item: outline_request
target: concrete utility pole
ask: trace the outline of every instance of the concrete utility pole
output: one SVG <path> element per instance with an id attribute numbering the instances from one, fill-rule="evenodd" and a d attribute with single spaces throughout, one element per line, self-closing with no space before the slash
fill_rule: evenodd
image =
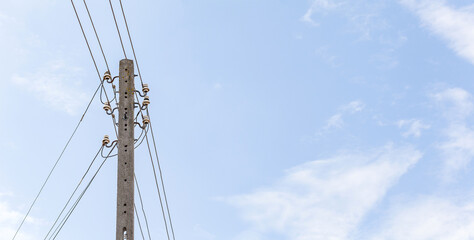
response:
<path id="1" fill-rule="evenodd" d="M 118 151 L 118 168 L 117 191 L 117 211 L 116 234 L 116 240 L 134 240 L 134 96 L 135 92 L 134 83 L 134 64 L 132 60 L 124 59 L 120 61 L 119 72 L 119 102 Z"/>

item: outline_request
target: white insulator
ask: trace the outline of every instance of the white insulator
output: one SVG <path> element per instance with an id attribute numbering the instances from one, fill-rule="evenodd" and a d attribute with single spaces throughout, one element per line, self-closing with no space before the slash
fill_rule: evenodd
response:
<path id="1" fill-rule="evenodd" d="M 148 86 L 148 84 L 143 84 L 143 88 L 142 89 L 143 93 L 146 93 L 150 91 L 150 90 Z"/>
<path id="2" fill-rule="evenodd" d="M 111 111 L 112 110 L 109 102 L 106 102 L 103 107 L 104 110 L 107 111 Z"/>
<path id="3" fill-rule="evenodd" d="M 145 115 L 144 117 L 143 115 L 143 124 L 145 125 L 150 123 L 150 121 L 149 117 Z"/>
<path id="4" fill-rule="evenodd" d="M 146 106 L 150 104 L 150 100 L 148 96 L 145 96 L 143 101 L 143 105 Z"/>
<path id="5" fill-rule="evenodd" d="M 110 142 L 109 136 L 107 135 L 105 135 L 103 141 L 102 139 L 102 144 L 105 145 L 109 144 Z"/>
<path id="6" fill-rule="evenodd" d="M 111 79 L 112 79 L 111 75 L 109 71 L 106 71 L 104 75 L 103 80 L 107 80 L 107 81 Z"/>

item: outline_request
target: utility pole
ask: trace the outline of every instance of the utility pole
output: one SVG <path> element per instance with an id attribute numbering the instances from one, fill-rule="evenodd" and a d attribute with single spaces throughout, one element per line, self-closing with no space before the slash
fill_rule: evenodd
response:
<path id="1" fill-rule="evenodd" d="M 118 131 L 118 163 L 117 196 L 117 211 L 116 234 L 116 240 L 134 240 L 134 96 L 135 92 L 134 77 L 134 64 L 132 60 L 126 59 L 121 59 L 119 67 L 119 104 L 118 108 L 119 112 Z"/>

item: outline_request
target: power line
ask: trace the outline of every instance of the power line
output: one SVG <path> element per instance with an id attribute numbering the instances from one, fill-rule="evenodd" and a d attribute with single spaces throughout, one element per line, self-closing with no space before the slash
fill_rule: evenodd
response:
<path id="1" fill-rule="evenodd" d="M 78 14 L 74 3 L 73 0 L 71 0 L 71 3 L 73 8 L 78 22 L 82 32 L 84 38 L 89 51 L 91 57 L 98 75 L 99 77 L 100 80 L 101 78 L 100 73 L 97 66 L 96 62 L 90 47 L 89 41 L 88 41 L 85 33 L 81 22 Z"/>
<path id="2" fill-rule="evenodd" d="M 165 224 L 166 232 L 168 239 L 169 240 L 170 240 L 168 224 L 168 220 L 167 220 L 163 204 L 160 188 L 158 183 L 156 171 L 155 166 L 153 160 L 152 152 L 150 146 L 148 138 L 148 131 L 146 131 L 145 134 L 144 138 L 146 139 L 148 152 L 149 152 L 150 160 L 152 167 L 156 186 L 162 212 L 164 224 Z M 140 103 L 140 101 L 137 95 L 135 95 L 142 118 L 143 118 L 143 111 L 141 111 L 142 107 Z M 164 186 L 163 181 L 163 179 L 160 174 L 162 186 Z M 168 217 L 170 216 L 169 213 L 169 207 L 168 210 Z M 171 224 L 171 218 L 168 218 L 170 222 Z M 173 240 L 174 238 L 174 233 L 173 235 Z M 151 123 L 150 121 L 150 125 L 151 127 Z M 156 151 L 156 147 L 155 145 L 155 149 Z"/>
<path id="3" fill-rule="evenodd" d="M 134 210 L 137 219 L 141 235 L 143 240 L 145 240 L 144 233 L 143 235 L 143 230 L 141 224 L 139 216 L 137 212 L 136 206 L 134 203 L 134 208 L 135 212 Z"/>
<path id="4" fill-rule="evenodd" d="M 146 225 L 147 232 L 150 240 L 152 239 L 151 236 L 149 229 L 148 221 L 147 218 L 144 208 L 143 200 L 142 199 L 141 192 L 139 186 L 138 181 L 134 173 L 134 175 L 135 181 L 137 188 L 140 201 L 141 205 L 141 207 L 144 217 Z"/>
<path id="5" fill-rule="evenodd" d="M 155 183 L 157 190 L 161 207 L 163 218 L 165 224 L 166 232 L 168 240 L 170 240 L 169 232 L 166 217 L 164 210 L 163 204 L 159 187 L 156 173 L 155 166 L 153 160 L 152 154 L 149 143 L 147 133 L 145 136 L 149 153 L 153 171 L 154 175 Z"/>
<path id="6" fill-rule="evenodd" d="M 57 217 L 55 221 L 44 238 L 44 240 L 46 240 L 49 235 L 54 227 L 55 227 L 59 219 L 69 204 L 71 200 L 82 183 L 92 166 L 99 154 L 102 150 L 104 146 L 101 146 L 88 167 L 86 171 L 80 180 L 72 193 L 66 203 Z"/>
<path id="7" fill-rule="evenodd" d="M 68 140 L 66 144 L 62 150 L 59 156 L 42 185 L 34 200 L 30 206 L 26 214 L 22 220 L 12 239 L 13 240 L 15 239 L 17 235 L 31 211 L 36 202 L 41 194 L 45 186 L 49 180 L 52 174 L 62 157 L 64 153 L 75 134 L 83 120 L 87 112 L 97 93 L 102 84 L 102 83 L 97 87 L 86 108 L 82 116 Z"/>
<path id="8" fill-rule="evenodd" d="M 162 174 L 161 167 L 159 161 L 156 145 L 152 127 L 151 128 L 151 123 L 150 121 L 150 125 L 153 141 L 154 147 L 158 165 L 159 169 L 162 186 L 166 205 L 168 216 L 170 222 L 170 226 L 172 231 L 173 239 L 175 240 L 175 237 L 174 230 L 169 209 L 166 193 L 164 186 L 163 176 Z M 143 84 L 142 75 L 140 71 L 140 70 L 133 43 L 128 25 L 124 11 L 122 0 L 119 0 L 122 13 L 126 27 L 129 39 L 134 57 L 135 62 L 137 66 L 138 73 L 142 86 Z M 147 113 L 150 118 L 151 118 L 149 114 L 147 108 Z M 148 137 L 147 139 L 147 145 L 148 143 Z M 160 202 L 161 200 L 161 195 L 160 197 Z"/>
<path id="9" fill-rule="evenodd" d="M 99 78 L 99 81 L 103 82 L 98 68 L 94 57 L 88 40 L 81 22 L 76 8 L 74 3 L 73 0 L 70 1 L 75 13 L 78 23 L 80 27 L 85 41 L 87 46 L 92 60 L 96 70 L 97 74 Z M 107 102 L 110 102 L 106 91 L 105 92 L 105 88 L 101 85 L 107 100 Z M 114 122 L 114 130 L 117 132 L 114 119 L 112 119 Z M 97 37 L 98 41 L 99 40 L 98 38 L 98 34 Z M 93 24 L 94 29 L 95 31 L 95 28 Z M 100 40 L 99 43 L 100 45 Z M 105 59 L 105 54 L 104 57 Z"/>
<path id="10" fill-rule="evenodd" d="M 87 1 L 83 0 L 84 4 L 86 9 L 91 23 L 97 39 L 99 45 L 105 62 L 107 67 L 107 70 L 110 71 L 108 63 L 102 47 L 99 37 L 97 32 L 92 18 L 86 2 Z"/>
<path id="11" fill-rule="evenodd" d="M 117 145 L 116 143 L 111 149 L 108 154 L 104 159 L 95 173 L 88 183 L 84 190 L 81 193 L 71 208 L 63 219 L 58 226 L 54 232 L 53 230 L 54 237 L 51 239 L 55 240 L 58 235 L 72 214 L 84 195 L 89 188 L 92 183 L 104 164 L 107 160 L 114 149 Z"/>
<path id="12" fill-rule="evenodd" d="M 115 15 L 115 14 L 111 0 L 109 0 L 110 7 L 113 15 L 114 20 L 116 27 L 118 33 L 122 48 L 125 58 L 127 59 L 126 53 L 125 50 L 122 39 L 119 28 L 117 22 Z"/>
<path id="13" fill-rule="evenodd" d="M 157 148 L 152 126 L 152 122 L 150 122 L 150 129 L 154 147 L 156 157 L 157 165 L 159 170 L 161 181 L 163 192 L 164 197 L 167 210 L 168 216 L 170 222 L 170 226 L 172 231 L 173 239 L 175 240 L 175 237 L 174 230 L 171 218 L 171 216 L 168 203 L 167 196 L 164 184 L 163 176 L 161 168 L 161 165 L 159 160 Z M 149 114 L 148 110 L 147 108 L 147 113 L 149 117 Z M 148 143 L 148 137 L 147 139 L 147 145 Z"/>
<path id="14" fill-rule="evenodd" d="M 131 36 L 128 25 L 124 11 L 123 5 L 121 0 L 119 0 L 122 12 L 122 13 L 126 27 L 128 35 L 131 45 L 132 50 L 137 67 L 139 77 L 142 85 L 143 85 L 142 75 L 141 74 L 139 66 L 135 52 L 134 47 Z"/>

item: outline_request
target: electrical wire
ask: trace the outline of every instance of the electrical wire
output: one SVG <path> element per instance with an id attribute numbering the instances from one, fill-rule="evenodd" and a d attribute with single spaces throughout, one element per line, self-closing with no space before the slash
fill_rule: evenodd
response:
<path id="1" fill-rule="evenodd" d="M 167 196 L 164 183 L 163 175 L 160 162 L 159 160 L 157 148 L 153 130 L 152 126 L 152 122 L 150 120 L 149 126 L 153 142 L 155 152 L 156 160 L 160 175 L 163 192 L 165 203 L 167 210 L 168 217 L 170 222 L 170 226 L 172 231 L 173 239 L 175 240 L 175 237 L 174 230 L 171 218 Z M 149 117 L 149 114 L 148 110 L 147 108 L 147 113 Z M 147 145 L 148 143 L 148 137 L 147 139 Z"/>
<path id="2" fill-rule="evenodd" d="M 73 197 L 85 178 L 99 154 L 102 150 L 105 147 L 102 145 L 96 154 L 85 172 L 80 180 L 72 193 L 64 206 L 59 214 L 48 232 L 44 238 L 44 240 L 46 240 L 49 235 L 63 213 L 65 209 L 66 209 Z"/>
<path id="3" fill-rule="evenodd" d="M 141 192 L 140 190 L 138 181 L 135 174 L 134 175 L 135 181 L 137 188 L 140 201 L 141 205 L 141 207 L 144 217 L 147 231 L 149 239 L 151 240 L 152 239 L 151 236 L 148 223 L 147 217 L 145 211 L 143 202 Z"/>
<path id="4" fill-rule="evenodd" d="M 136 206 L 134 203 L 134 208 L 135 212 L 134 210 L 137 219 L 141 235 L 143 240 L 145 240 L 142 227 L 141 224 L 139 216 L 137 212 Z"/>
<path id="5" fill-rule="evenodd" d="M 84 195 L 89 188 L 92 183 L 104 164 L 107 160 L 114 149 L 117 145 L 116 143 L 111 149 L 108 154 L 106 158 L 104 158 L 104 159 L 87 185 L 73 205 L 66 215 L 63 219 L 58 226 L 54 232 L 53 230 L 54 237 L 51 239 L 55 240 L 58 235 L 72 214 Z"/>
<path id="6" fill-rule="evenodd" d="M 150 148 L 149 142 L 147 134 L 146 133 L 145 137 L 147 144 L 153 171 L 154 175 L 155 183 L 157 190 L 159 198 L 161 208 L 164 222 L 165 224 L 166 232 L 168 240 L 170 240 L 170 238 L 167 221 L 166 219 L 166 215 L 164 211 L 163 203 L 159 186 L 156 173 L 155 166 L 153 161 L 152 152 Z"/>
<path id="7" fill-rule="evenodd" d="M 127 31 L 131 46 L 137 68 L 139 75 L 140 80 L 143 87 L 143 82 L 142 77 L 139 66 L 135 52 L 134 47 L 131 36 L 128 25 L 124 11 L 123 5 L 121 0 L 119 0 L 122 13 L 126 27 Z"/>
<path id="8" fill-rule="evenodd" d="M 173 240 L 175 240 L 174 229 L 172 225 L 172 223 L 171 216 L 167 199 L 167 197 L 164 186 L 164 182 L 161 167 L 159 160 L 158 155 L 155 138 L 154 139 L 153 131 L 152 134 L 152 138 L 154 146 L 155 154 L 155 155 L 157 159 L 157 163 L 159 170 L 160 175 L 160 179 L 163 191 L 163 197 L 164 195 L 166 210 L 167 208 L 168 219 L 170 223 L 170 227 L 172 232 Z M 149 149 L 150 158 L 155 179 L 155 183 L 157 188 L 158 193 L 161 207 L 163 215 L 165 225 L 168 238 L 170 240 L 169 236 L 168 227 L 168 226 L 165 214 L 160 191 L 156 174 L 155 166 L 153 161 L 152 152 L 150 148 L 150 146 L 148 138 L 148 129 L 145 134 L 145 138 L 147 143 L 148 151 Z M 141 108 L 140 101 L 137 95 L 136 98 L 137 102 L 141 110 Z M 152 124 L 150 121 L 149 126 L 150 130 L 152 130 L 151 125 Z M 147 107 L 146 111 L 148 112 L 146 113 L 149 117 L 149 112 Z M 143 111 L 140 111 L 142 115 L 143 118 Z"/>
<path id="9" fill-rule="evenodd" d="M 125 58 L 126 60 L 127 58 L 125 50 L 122 39 L 119 28 L 117 22 L 115 14 L 111 0 L 109 0 L 110 7 L 113 15 L 114 20 L 116 27 L 118 33 L 122 48 Z"/>
<path id="10" fill-rule="evenodd" d="M 74 0 L 70 0 L 72 6 L 76 16 L 78 23 L 80 27 L 85 41 L 89 51 L 91 58 L 93 62 L 100 81 L 103 83 L 99 70 L 91 49 L 90 46 L 89 42 L 86 35 L 82 24 L 79 17 L 77 10 L 73 1 Z M 106 91 L 102 83 L 101 85 L 103 91 L 104 91 L 107 101 L 110 102 Z M 117 132 L 116 127 L 114 123 L 114 129 L 117 134 Z M 114 119 L 112 119 L 114 122 L 115 123 Z"/>
<path id="11" fill-rule="evenodd" d="M 107 67 L 107 70 L 110 71 L 108 63 L 102 47 L 99 37 L 97 32 L 92 18 L 86 2 L 87 1 L 83 0 L 83 2 L 87 11 L 88 15 L 94 31 L 99 45 L 105 62 Z"/>
<path id="12" fill-rule="evenodd" d="M 48 175 L 42 185 L 34 200 L 31 204 L 27 212 L 22 220 L 13 237 L 12 240 L 14 240 L 19 232 L 24 223 L 26 219 L 29 215 L 32 209 L 42 192 L 45 186 L 49 180 L 52 174 L 57 166 L 63 155 L 68 146 L 82 122 L 89 108 L 102 84 L 102 81 L 101 84 L 97 87 L 88 104 L 81 118 L 77 124 L 73 132 L 69 138 L 66 144 L 62 150 L 58 158 L 54 164 Z"/>
<path id="13" fill-rule="evenodd" d="M 91 57 L 94 64 L 95 68 L 100 80 L 102 81 L 101 78 L 99 70 L 91 49 L 90 46 L 89 41 L 88 41 L 85 33 L 76 8 L 74 3 L 73 0 L 71 0 L 71 3 L 73 8 L 78 22 L 82 32 L 84 38 L 89 51 Z"/>
<path id="14" fill-rule="evenodd" d="M 159 169 L 160 173 L 161 183 L 162 183 L 163 191 L 169 219 L 172 232 L 173 238 L 175 240 L 174 228 L 173 227 L 167 199 L 166 192 L 165 193 L 163 178 L 161 169 L 158 156 L 155 140 L 152 127 L 151 126 L 151 121 L 150 123 L 151 131 L 152 135 L 155 152 Z M 127 31 L 131 46 L 138 72 L 139 77 L 142 85 L 143 85 L 142 74 L 141 74 L 138 62 L 134 48 L 134 47 L 130 32 L 126 18 L 123 7 L 122 0 L 119 0 L 123 16 Z M 148 110 L 147 108 L 147 113 L 149 117 Z"/>

